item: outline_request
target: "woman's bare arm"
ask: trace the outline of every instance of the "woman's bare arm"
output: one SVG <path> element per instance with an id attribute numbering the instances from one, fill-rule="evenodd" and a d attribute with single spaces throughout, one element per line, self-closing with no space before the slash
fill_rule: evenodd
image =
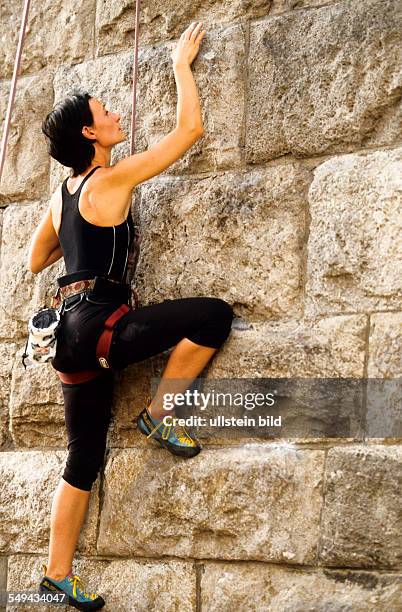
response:
<path id="1" fill-rule="evenodd" d="M 28 257 L 28 269 L 33 273 L 37 274 L 62 256 L 59 239 L 54 229 L 51 212 L 52 206 L 53 196 L 49 206 L 44 216 L 35 231 L 31 240 Z"/>
<path id="2" fill-rule="evenodd" d="M 172 54 L 174 75 L 177 87 L 177 109 L 176 128 L 157 143 L 144 152 L 130 156 L 116 163 L 104 177 L 110 187 L 125 187 L 130 191 L 137 185 L 162 172 L 183 156 L 204 133 L 200 104 L 197 88 L 191 69 L 191 63 L 197 54 L 205 31 L 201 31 L 201 22 L 194 28 L 192 23 L 182 35 Z"/>

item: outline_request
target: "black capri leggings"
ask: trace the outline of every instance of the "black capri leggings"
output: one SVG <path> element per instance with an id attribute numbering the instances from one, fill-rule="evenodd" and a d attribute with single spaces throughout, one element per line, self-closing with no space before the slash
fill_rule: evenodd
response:
<path id="1" fill-rule="evenodd" d="M 183 338 L 187 338 L 198 345 L 219 349 L 230 334 L 233 312 L 231 306 L 220 298 L 206 297 L 191 297 L 179 299 L 168 299 L 163 302 L 131 310 L 118 321 L 115 327 L 109 356 L 112 367 L 116 370 L 122 370 L 130 364 L 141 361 L 165 351 L 174 346 Z M 108 427 L 110 422 L 114 383 L 114 372 L 109 370 L 103 370 L 99 376 L 87 382 L 74 384 L 61 383 L 64 399 L 65 419 L 68 437 L 68 457 L 62 478 L 67 482 L 78 489 L 90 491 L 104 460 Z M 86 352 L 90 343 L 94 362 L 86 364 L 88 368 L 95 367 L 95 348 L 100 326 L 94 326 L 92 342 L 88 335 L 91 331 L 91 306 L 84 302 L 75 309 L 65 315 L 64 329 L 57 347 L 57 369 L 73 372 L 74 350 L 78 361 L 83 352 L 81 343 L 85 338 Z M 70 338 L 70 346 L 63 345 L 64 338 Z M 64 347 L 65 355 L 63 364 Z"/>

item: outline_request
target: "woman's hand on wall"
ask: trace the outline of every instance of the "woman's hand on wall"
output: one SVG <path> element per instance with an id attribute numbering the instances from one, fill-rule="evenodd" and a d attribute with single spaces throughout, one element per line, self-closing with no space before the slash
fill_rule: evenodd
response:
<path id="1" fill-rule="evenodd" d="M 171 55 L 174 65 L 178 65 L 182 64 L 191 65 L 194 59 L 197 55 L 200 47 L 200 44 L 205 34 L 205 30 L 201 30 L 202 26 L 202 22 L 192 22 L 188 28 L 183 32 L 176 46 Z"/>

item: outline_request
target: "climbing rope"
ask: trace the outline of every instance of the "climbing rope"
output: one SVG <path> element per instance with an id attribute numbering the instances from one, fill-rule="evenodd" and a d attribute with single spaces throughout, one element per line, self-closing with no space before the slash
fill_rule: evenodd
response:
<path id="1" fill-rule="evenodd" d="M 22 21 L 20 30 L 19 39 L 13 73 L 7 111 L 4 126 L 0 155 L 0 182 L 1 180 L 3 167 L 4 163 L 10 123 L 11 115 L 15 94 L 17 79 L 25 36 L 29 10 L 30 0 L 25 0 L 24 5 Z"/>

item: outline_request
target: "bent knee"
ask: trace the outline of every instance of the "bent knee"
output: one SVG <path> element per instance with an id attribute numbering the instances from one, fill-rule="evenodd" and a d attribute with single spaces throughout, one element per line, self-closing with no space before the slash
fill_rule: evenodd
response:
<path id="1" fill-rule="evenodd" d="M 220 298 L 211 298 L 213 301 L 213 308 L 214 316 L 220 319 L 227 320 L 230 324 L 234 316 L 233 310 L 229 303 L 224 300 Z"/>
<path id="2" fill-rule="evenodd" d="M 232 307 L 224 300 L 220 298 L 213 298 L 213 315 L 212 317 L 215 323 L 211 322 L 216 332 L 217 347 L 221 347 L 228 337 L 230 335 L 234 313 Z"/>

